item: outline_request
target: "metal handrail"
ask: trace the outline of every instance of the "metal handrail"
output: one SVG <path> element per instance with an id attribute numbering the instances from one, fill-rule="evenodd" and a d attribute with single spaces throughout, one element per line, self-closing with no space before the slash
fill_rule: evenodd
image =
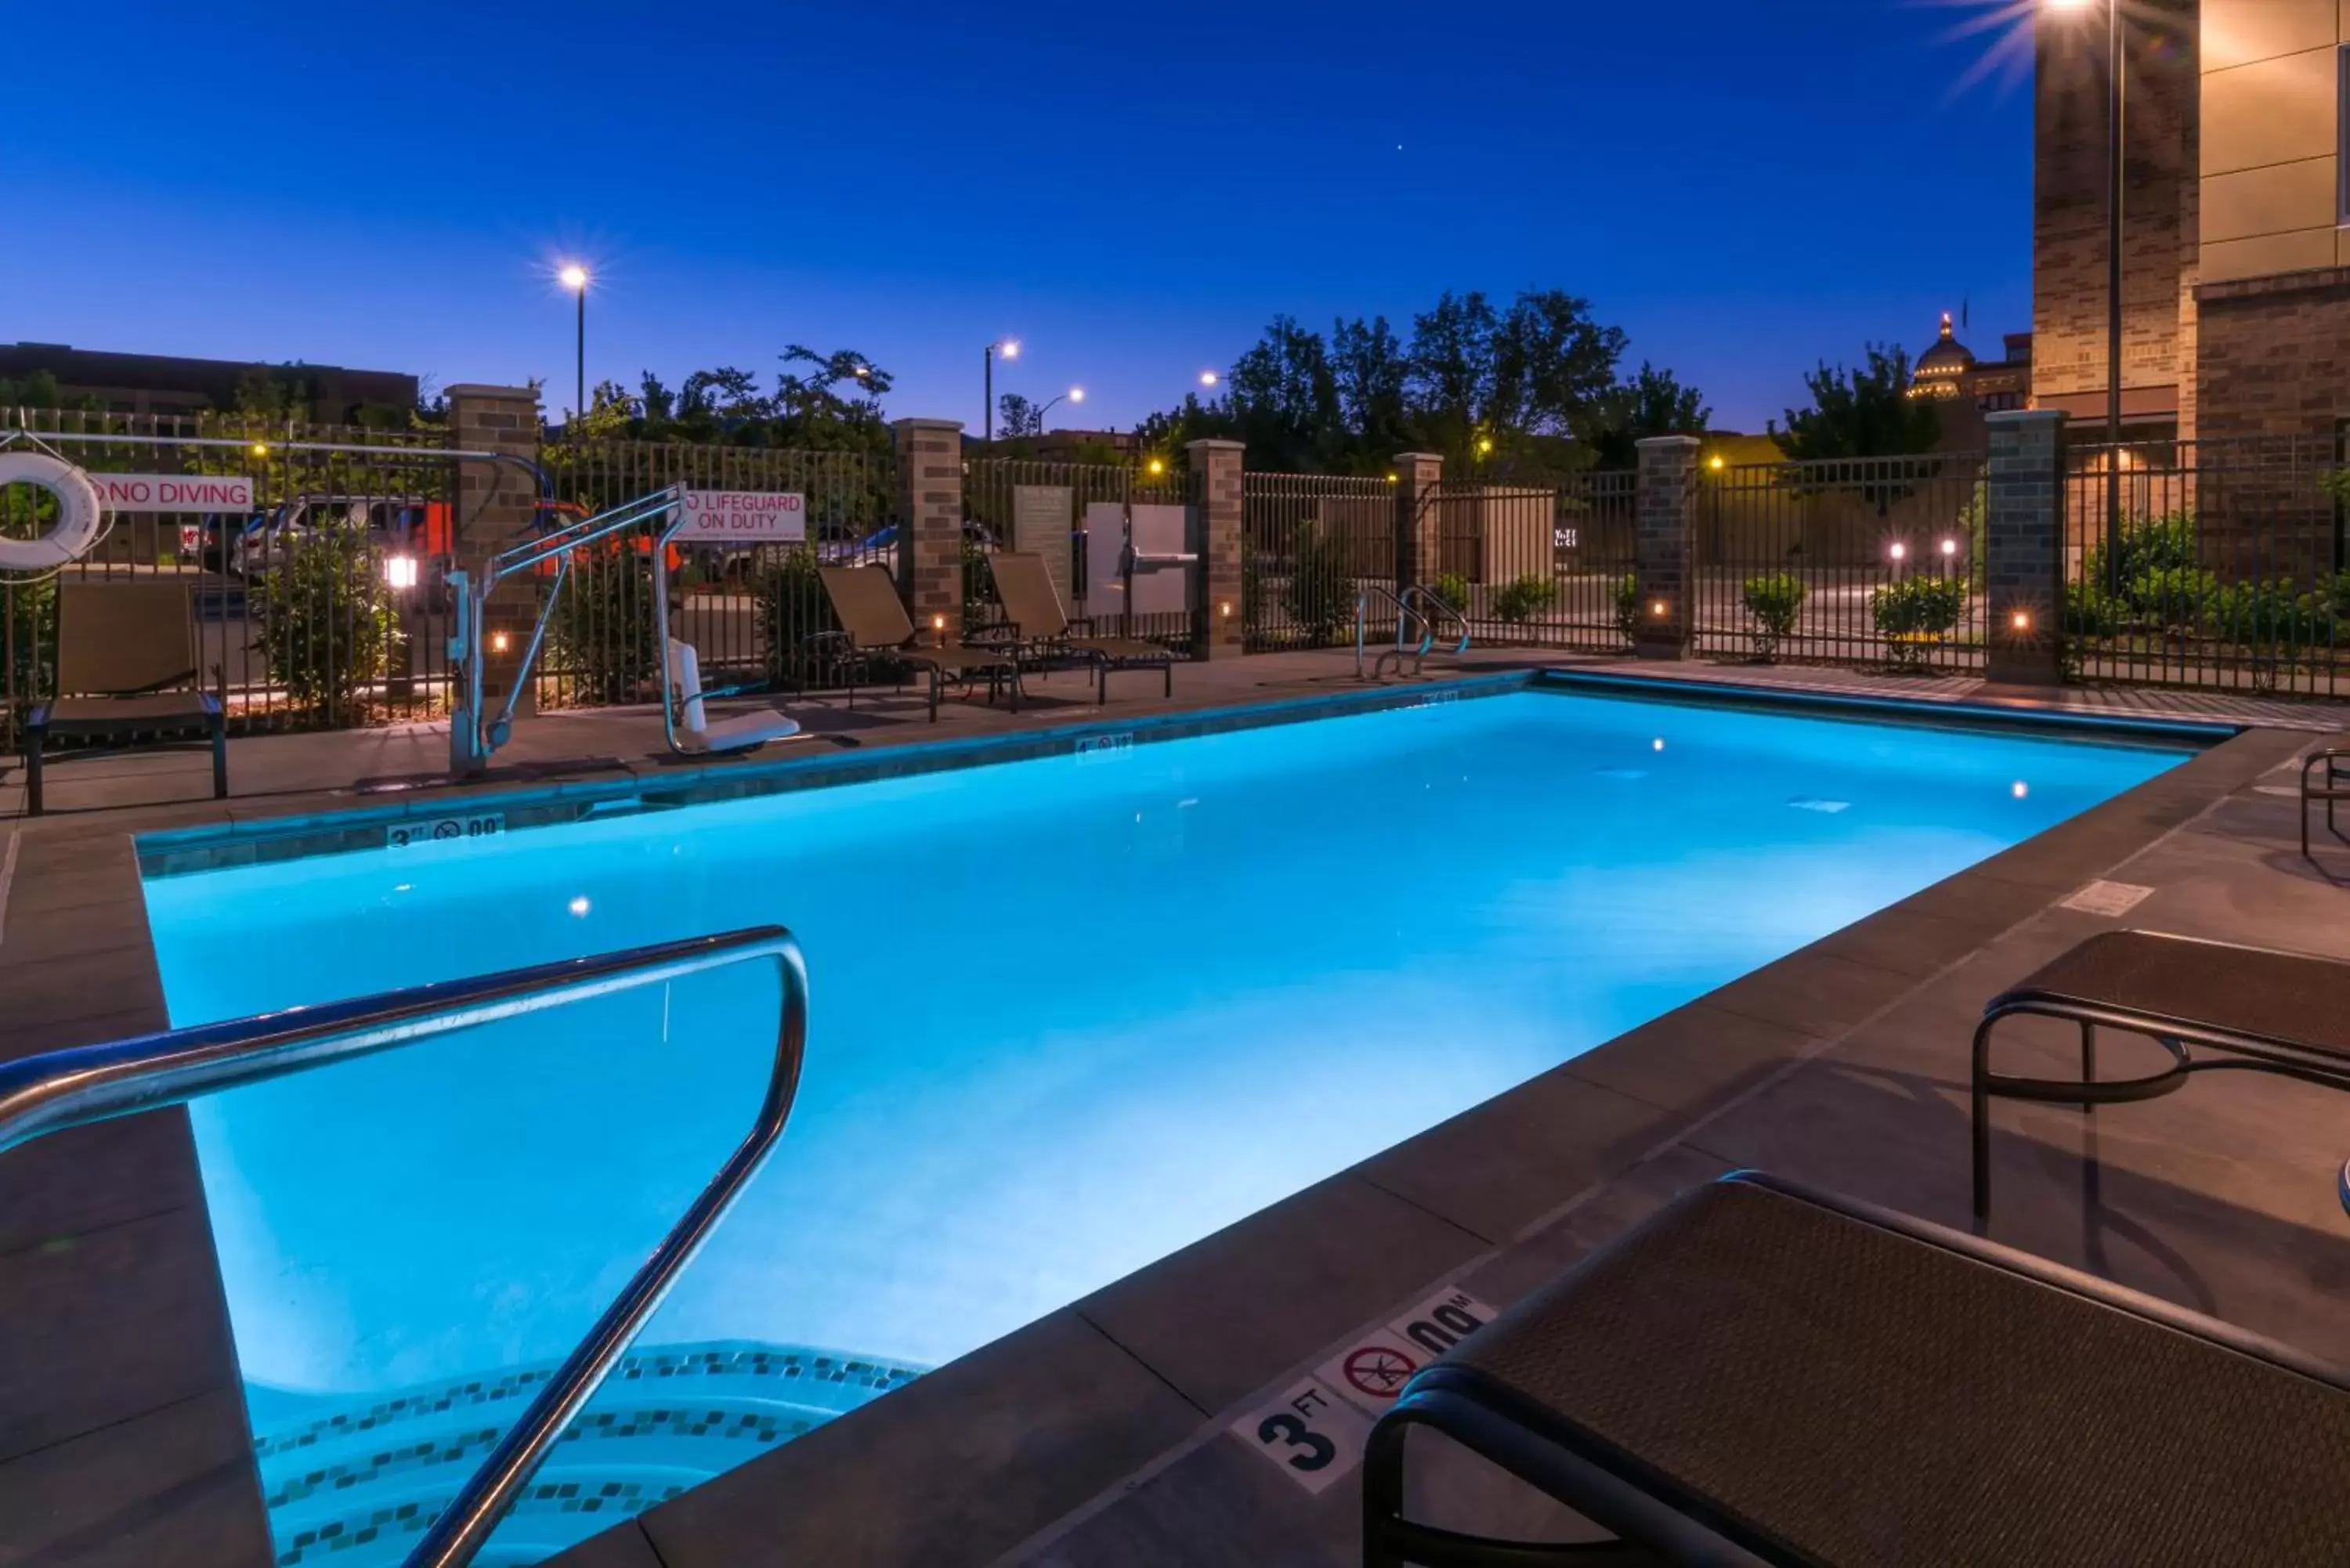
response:
<path id="1" fill-rule="evenodd" d="M 481 1024 L 652 985 L 764 957 L 776 961 L 783 990 L 775 1059 L 764 1099 L 749 1133 L 433 1524 L 406 1561 L 406 1568 L 462 1568 L 475 1556 L 514 1500 L 667 1294 L 675 1279 L 759 1168 L 783 1130 L 795 1094 L 805 1045 L 807 991 L 801 950 L 787 929 L 768 926 L 467 979 L 411 987 L 382 994 L 42 1054 L 0 1064 L 0 1152 L 55 1132 L 186 1101 L 205 1093 L 257 1083 L 459 1033 Z"/>
<path id="2" fill-rule="evenodd" d="M 1470 645 L 1470 628 L 1464 615 L 1426 587 L 1414 584 L 1399 594 L 1379 585 L 1358 585 L 1356 634 L 1356 663 L 1357 679 L 1363 678 L 1368 609 L 1374 597 L 1394 606 L 1399 612 L 1395 649 L 1399 654 L 1410 650 L 1405 636 L 1408 622 L 1418 622 L 1422 635 L 1417 656 L 1422 660 L 1434 647 L 1435 622 L 1426 612 L 1414 608 L 1410 601 L 1419 596 L 1451 617 L 1461 628 L 1461 638 L 1454 650 L 1456 654 L 1465 652 Z"/>
<path id="3" fill-rule="evenodd" d="M 1453 650 L 1456 655 L 1465 653 L 1471 645 L 1471 628 L 1464 612 L 1424 585 L 1416 584 L 1406 588 L 1399 597 L 1400 601 L 1408 605 L 1416 598 L 1424 601 L 1440 615 L 1459 627 L 1461 637 Z M 1422 623 L 1428 632 L 1432 645 L 1435 618 L 1423 615 Z"/>

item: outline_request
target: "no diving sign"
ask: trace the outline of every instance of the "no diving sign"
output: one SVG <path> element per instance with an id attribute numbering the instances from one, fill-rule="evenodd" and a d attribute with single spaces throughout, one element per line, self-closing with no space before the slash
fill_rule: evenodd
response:
<path id="1" fill-rule="evenodd" d="M 1391 1407 L 1415 1374 L 1496 1315 L 1492 1308 L 1454 1286 L 1435 1293 L 1385 1326 L 1357 1336 L 1318 1366 L 1313 1375 L 1232 1424 L 1230 1434 L 1275 1464 L 1300 1488 L 1315 1496 L 1360 1463 L 1371 1420 Z"/>

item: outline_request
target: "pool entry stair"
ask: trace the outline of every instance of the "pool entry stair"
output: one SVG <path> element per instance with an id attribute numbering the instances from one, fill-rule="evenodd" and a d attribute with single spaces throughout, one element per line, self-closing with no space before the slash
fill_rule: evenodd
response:
<path id="1" fill-rule="evenodd" d="M 1428 587 L 1414 584 L 1398 594 L 1382 587 L 1366 586 L 1358 591 L 1356 623 L 1356 675 L 1359 679 L 1383 682 L 1391 677 L 1414 680 L 1422 674 L 1427 659 L 1437 648 L 1440 626 L 1446 628 L 1449 653 L 1455 657 L 1467 653 L 1471 642 L 1471 629 L 1463 613 Z M 1380 649 L 1366 668 L 1367 638 L 1372 610 L 1380 605 L 1393 609 L 1396 623 L 1395 646 Z M 1458 641 L 1451 641 L 1451 630 L 1457 628 Z"/>

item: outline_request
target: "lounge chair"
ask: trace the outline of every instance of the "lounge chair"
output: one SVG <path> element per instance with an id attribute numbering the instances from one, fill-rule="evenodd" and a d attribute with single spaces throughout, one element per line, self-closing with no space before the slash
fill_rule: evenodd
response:
<path id="1" fill-rule="evenodd" d="M 1995 1097 L 2076 1105 L 2086 1114 L 2098 1105 L 2143 1100 L 2175 1092 L 2196 1072 L 2265 1071 L 2330 1087 L 2350 1089 L 2350 964 L 2313 956 L 2133 930 L 2106 932 L 2087 939 L 1991 1001 L 1974 1036 L 1972 1062 L 1973 1210 L 1986 1220 L 1990 1210 L 1989 1100 Z M 2082 1075 L 2074 1081 L 2012 1077 L 1990 1070 L 1990 1047 L 1997 1024 L 2022 1014 L 2074 1022 L 2079 1027 Z M 2158 1044 L 2172 1059 L 2160 1072 L 2129 1079 L 2097 1081 L 2095 1075 L 2096 1031 L 2102 1027 L 2143 1036 Z M 2192 1046 L 2227 1054 L 2200 1061 L 2189 1055 Z"/>
<path id="2" fill-rule="evenodd" d="M 2350 1563 L 2350 1383 L 2299 1353 L 2104 1281 L 1971 1236 L 1754 1173 L 1739 1173 L 1686 1194 L 1419 1372 L 1370 1434 L 1364 1474 L 1364 1559 L 1368 1567 L 1488 1568 L 1608 1561 L 1857 1568 L 2229 1563 L 2288 1568 Z M 1422 1426 L 1441 1432 L 1619 1537 L 1596 1548 L 1493 1542 L 1404 1520 L 1405 1438 Z"/>
<path id="3" fill-rule="evenodd" d="M 706 701 L 733 694 L 732 688 L 710 692 L 702 688 L 698 651 L 690 644 L 671 637 L 666 643 L 665 672 L 675 741 L 681 751 L 696 753 L 724 753 L 746 752 L 800 734 L 801 725 L 781 713 L 768 710 L 710 722 L 705 709 Z"/>
<path id="4" fill-rule="evenodd" d="M 1091 636 L 1091 620 L 1071 621 L 1066 615 L 1045 559 L 1035 554 L 1005 553 L 991 556 L 993 577 L 1007 624 L 1017 642 L 1045 660 L 1075 658 L 1092 666 L 1097 677 L 1097 702 L 1106 702 L 1108 674 L 1115 669 L 1156 669 L 1162 672 L 1164 694 L 1171 699 L 1171 669 L 1175 655 L 1164 647 L 1138 639 Z M 1081 626 L 1087 635 L 1071 634 Z"/>
<path id="5" fill-rule="evenodd" d="M 936 722 L 943 680 L 987 676 L 991 701 L 999 684 L 1008 680 L 1012 711 L 1017 712 L 1021 696 L 1018 659 L 1013 652 L 966 648 L 916 647 L 917 632 L 901 602 L 889 571 L 879 566 L 821 566 L 819 574 L 840 629 L 836 635 L 848 645 L 849 701 L 854 703 L 857 672 L 877 655 L 893 657 L 929 673 L 929 718 Z"/>
<path id="6" fill-rule="evenodd" d="M 2313 860 L 2309 826 L 2310 806 L 2317 803 L 2324 803 L 2326 829 L 2336 839 L 2344 838 L 2337 821 L 2337 804 L 2350 798 L 2350 747 L 2336 746 L 2321 749 L 2303 759 L 2300 784 L 2300 836 L 2302 857 Z"/>
<path id="7" fill-rule="evenodd" d="M 118 739 L 148 735 L 168 737 L 171 744 L 190 734 L 202 733 L 212 747 L 213 798 L 228 795 L 224 718 L 219 701 L 198 689 L 189 591 L 177 580 L 148 578 L 117 582 L 70 580 L 59 583 L 57 698 L 29 714 L 25 748 L 27 815 L 44 812 L 44 753 L 50 738 Z"/>

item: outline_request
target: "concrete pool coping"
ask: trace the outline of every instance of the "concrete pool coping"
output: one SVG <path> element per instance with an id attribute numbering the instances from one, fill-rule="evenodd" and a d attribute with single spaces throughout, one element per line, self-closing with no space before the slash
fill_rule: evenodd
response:
<path id="1" fill-rule="evenodd" d="M 1530 1228 L 1592 1179 L 1670 1138 L 1729 1087 L 1708 1080 L 1675 1111 L 1632 1093 L 1687 1050 L 1688 1013 L 1742 1037 L 1732 1056 L 1755 1068 L 1833 1023 L 1848 989 L 1882 984 L 1884 955 L 2004 929 L 2252 775 L 2303 738 L 2258 730 L 2226 742 L 2155 781 L 1568 1064 L 1620 1075 L 1617 1086 L 1560 1069 L 1199 1243 L 581 1549 L 583 1563 L 658 1540 L 667 1568 L 795 1550 L 861 1561 L 915 1560 L 951 1539 L 954 1559 L 1011 1548 L 1170 1449 L 1311 1350 Z M 12 1153 L 0 1205 L 1 1322 L 10 1328 L 0 1393 L 0 1519 L 39 1521 L 37 1545 L 63 1561 L 223 1564 L 269 1560 L 226 1320 L 184 1116 L 174 1110 L 84 1130 Z M 134 831 L 257 829 L 299 804 L 202 804 L 35 825 L 9 838 L 16 862 L 0 940 L 1 1050 L 10 1056 L 162 1027 L 162 997 L 146 924 Z M 910 1514 L 901 1490 L 882 1508 L 853 1484 L 879 1453 L 897 1478 L 917 1473 L 938 1507 Z M 435 794 L 417 808 L 546 788 L 494 784 Z M 1583 1131 L 1566 1156 L 1539 1147 L 1569 1122 Z M 1278 1254 L 1296 1286 L 1267 1285 L 1264 1259 Z M 1129 726 L 1123 716 L 1063 727 L 1067 736 Z M 553 791 L 628 787 L 611 778 Z"/>

